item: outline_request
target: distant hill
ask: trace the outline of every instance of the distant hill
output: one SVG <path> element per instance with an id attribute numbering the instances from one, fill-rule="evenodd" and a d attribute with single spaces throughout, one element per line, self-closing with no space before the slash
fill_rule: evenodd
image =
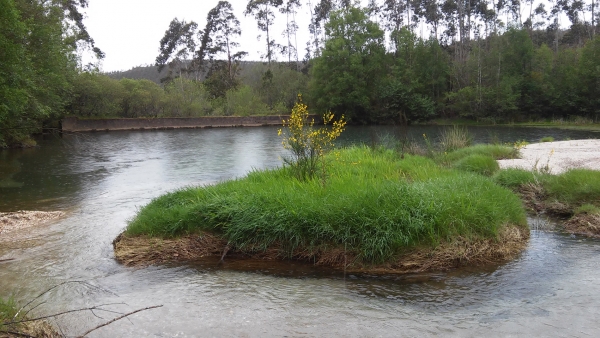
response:
<path id="1" fill-rule="evenodd" d="M 137 80 L 142 79 L 147 79 L 161 85 L 161 79 L 167 77 L 169 72 L 168 67 L 165 67 L 159 74 L 158 67 L 153 65 L 146 65 L 144 66 L 137 66 L 125 71 L 104 72 L 104 74 L 114 79 L 119 80 L 125 78 Z M 242 82 L 249 84 L 255 84 L 266 70 L 266 66 L 263 62 L 257 61 L 245 61 L 241 63 L 240 77 L 242 78 Z M 287 63 L 280 63 L 279 65 L 283 66 L 287 65 Z M 303 68 L 302 63 L 298 67 Z"/>
<path id="2" fill-rule="evenodd" d="M 166 67 L 159 74 L 157 66 L 148 65 L 146 66 L 137 66 L 125 71 L 120 71 L 108 72 L 104 73 L 111 78 L 118 80 L 125 78 L 137 80 L 146 79 L 154 82 L 160 85 L 161 81 L 160 80 L 168 75 L 168 70 Z"/>

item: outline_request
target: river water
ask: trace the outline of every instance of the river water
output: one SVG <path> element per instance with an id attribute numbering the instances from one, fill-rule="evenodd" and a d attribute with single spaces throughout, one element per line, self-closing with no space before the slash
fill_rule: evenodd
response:
<path id="1" fill-rule="evenodd" d="M 44 227 L 21 230 L 0 241 L 0 260 L 14 259 L 0 263 L 0 297 L 13 297 L 23 304 L 51 287 L 64 282 L 79 281 L 62 285 L 41 297 L 34 304 L 45 302 L 35 310 L 38 315 L 107 304 L 104 309 L 124 313 L 154 305 L 164 305 L 160 308 L 144 311 L 95 331 L 89 336 L 102 337 L 229 337 L 281 336 L 300 337 L 366 336 L 371 337 L 426 336 L 524 336 L 592 337 L 600 334 L 600 242 L 555 232 L 543 219 L 531 219 L 532 236 L 528 248 L 516 260 L 498 266 L 402 276 L 371 276 L 343 275 L 296 263 L 259 264 L 244 266 L 237 262 L 229 262 L 222 268 L 211 264 L 126 268 L 114 262 L 111 243 L 138 209 L 155 197 L 183 186 L 207 184 L 242 176 L 250 170 L 278 166 L 284 153 L 274 127 L 86 133 L 41 139 L 39 149 L 0 151 L 0 211 L 33 210 L 61 210 L 67 213 L 65 217 Z M 470 128 L 476 142 L 487 142 L 491 136 L 505 143 L 520 140 L 536 141 L 545 136 L 553 136 L 556 140 L 598 138 L 598 133 L 552 129 L 516 128 Z M 105 311 L 90 311 L 61 316 L 52 322 L 67 335 L 77 335 L 118 315 Z M 361 142 L 369 144 L 390 135 L 407 132 L 385 127 L 352 127 L 342 137 L 341 144 Z M 436 127 L 410 127 L 409 138 L 435 137 L 440 129 Z"/>

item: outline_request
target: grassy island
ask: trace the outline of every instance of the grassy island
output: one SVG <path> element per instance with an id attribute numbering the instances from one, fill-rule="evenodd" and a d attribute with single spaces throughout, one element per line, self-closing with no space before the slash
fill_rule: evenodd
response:
<path id="1" fill-rule="evenodd" d="M 476 264 L 505 260 L 512 257 L 524 248 L 529 235 L 523 203 L 511 190 L 498 184 L 488 175 L 498 167 L 478 173 L 479 163 L 487 163 L 482 152 L 489 154 L 492 148 L 503 150 L 490 153 L 499 158 L 513 151 L 511 147 L 478 146 L 443 155 L 436 159 L 400 153 L 391 149 L 355 146 L 330 153 L 323 158 L 328 165 L 327 174 L 308 180 L 297 180 L 289 167 L 251 172 L 246 177 L 209 186 L 187 188 L 159 197 L 143 208 L 115 242 L 116 259 L 129 265 L 191 259 L 207 256 L 219 258 L 226 253 L 264 259 L 298 259 L 334 267 L 373 271 L 381 269 L 389 272 L 418 271 L 448 268 L 463 264 Z"/>

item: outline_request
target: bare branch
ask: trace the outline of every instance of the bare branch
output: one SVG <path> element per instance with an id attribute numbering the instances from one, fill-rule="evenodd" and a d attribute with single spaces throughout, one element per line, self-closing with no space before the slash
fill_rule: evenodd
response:
<path id="1" fill-rule="evenodd" d="M 17 312 L 13 318 L 13 320 L 17 318 L 17 317 L 24 309 L 30 305 L 35 301 L 46 294 L 55 289 L 63 285 L 64 285 L 72 283 L 76 283 L 85 285 L 93 289 L 99 290 L 116 296 L 119 297 L 118 295 L 113 292 L 110 291 L 100 287 L 96 286 L 84 281 L 68 281 L 61 283 L 54 286 L 41 293 L 41 294 L 31 300 L 17 311 Z M 30 310 L 26 312 L 29 313 Z"/>
<path id="2" fill-rule="evenodd" d="M 83 338 L 84 337 L 90 333 L 98 329 L 111 324 L 112 323 L 136 313 L 139 312 L 151 309 L 162 307 L 164 305 L 159 305 L 155 306 L 152 306 L 141 309 L 139 309 L 123 315 L 107 322 L 97 326 L 89 330 L 80 336 L 79 337 L 79 338 Z"/>

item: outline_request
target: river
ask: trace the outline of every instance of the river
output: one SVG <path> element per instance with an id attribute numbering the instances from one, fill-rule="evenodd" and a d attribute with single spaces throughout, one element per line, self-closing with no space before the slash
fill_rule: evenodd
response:
<path id="1" fill-rule="evenodd" d="M 23 304 L 54 285 L 69 281 L 86 281 L 64 284 L 38 299 L 47 302 L 36 309 L 37 314 L 47 314 L 76 308 L 107 304 L 104 308 L 123 313 L 154 305 L 163 307 L 141 312 L 91 333 L 92 337 L 221 337 L 290 336 L 314 337 L 362 336 L 375 337 L 421 336 L 550 336 L 587 337 L 600 335 L 600 241 L 557 233 L 542 219 L 530 219 L 532 234 L 529 246 L 517 259 L 505 264 L 483 268 L 468 268 L 447 272 L 378 277 L 340 274 L 297 263 L 260 264 L 244 266 L 232 261 L 222 267 L 207 265 L 161 266 L 145 268 L 126 268 L 114 261 L 111 243 L 138 209 L 155 197 L 183 186 L 209 184 L 245 175 L 249 170 L 279 166 L 284 153 L 275 127 L 86 133 L 45 137 L 35 149 L 0 151 L 0 211 L 33 210 L 63 210 L 67 216 L 47 226 L 11 233 L 11 240 L 0 240 L 0 259 L 15 259 L 0 264 L 0 297 L 12 296 Z M 487 142 L 491 135 L 503 142 L 522 140 L 534 142 L 545 136 L 553 136 L 556 140 L 598 138 L 599 133 L 553 129 L 499 127 L 495 128 L 469 128 L 476 142 Z M 53 322 L 67 335 L 77 335 L 117 315 L 103 310 L 63 315 Z M 399 130 L 389 127 L 351 127 L 342 137 L 340 144 L 361 142 L 370 144 L 388 134 L 398 134 Z M 433 139 L 439 127 L 409 127 L 409 137 L 420 140 L 424 134 Z"/>

